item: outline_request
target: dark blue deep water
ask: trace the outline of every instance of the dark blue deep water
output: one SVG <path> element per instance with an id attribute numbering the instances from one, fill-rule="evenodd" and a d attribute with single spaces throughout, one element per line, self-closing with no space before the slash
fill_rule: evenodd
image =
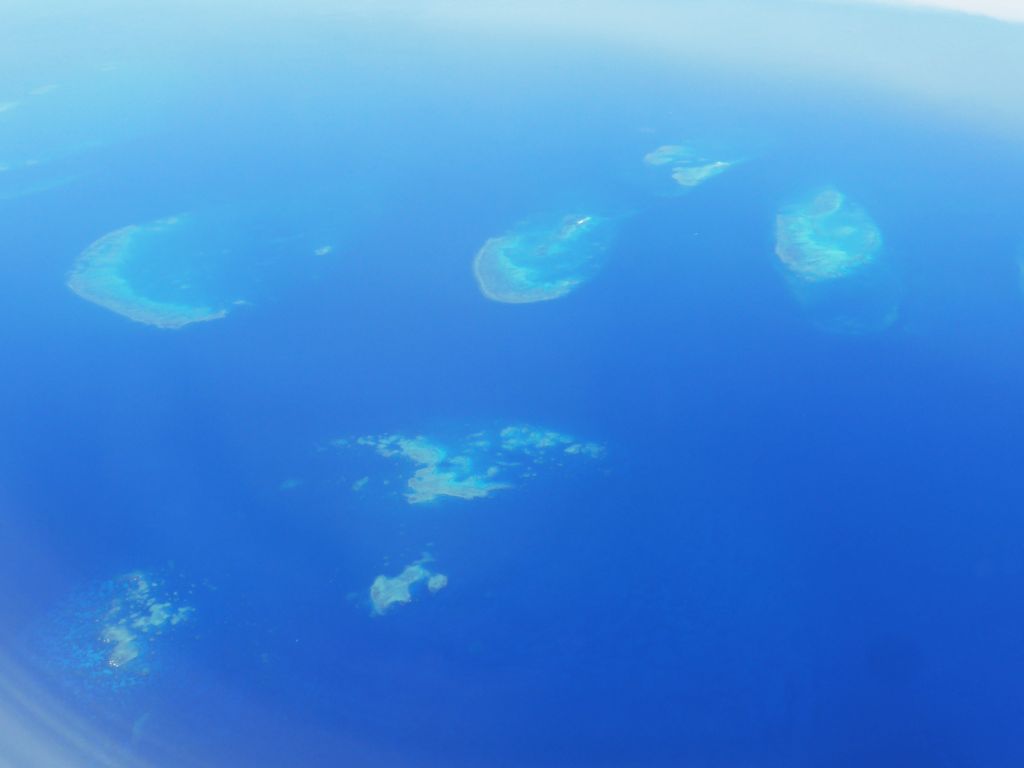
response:
<path id="1" fill-rule="evenodd" d="M 447 23 L 399 14 L 126 9 L 117 5 L 19 16 L 4 38 L 0 127 L 0 531 L 0 766 L 833 766 L 1020 766 L 1024 760 L 1024 452 L 1024 304 L 1018 260 L 1024 240 L 1024 120 L 991 83 L 1020 77 L 1024 57 L 1008 58 L 980 94 L 917 93 L 807 64 L 803 72 L 681 55 L 562 30 Z M 832 185 L 872 215 L 896 283 L 898 314 L 886 327 L 853 332 L 825 328 L 793 292 L 774 253 L 777 210 Z M 201 218 L 212 243 L 180 254 L 182 268 L 213 301 L 236 301 L 226 318 L 171 330 L 138 323 L 76 295 L 64 284 L 77 256 L 106 232 L 183 213 Z M 602 457 L 549 465 L 486 498 L 409 504 L 402 490 L 415 465 L 331 441 L 391 433 L 452 442 L 522 423 L 603 445 Z M 563 299 L 528 304 L 488 302 L 473 279 L 472 258 L 484 242 L 527 220 L 592 210 L 616 216 L 617 235 L 598 274 Z M 919 17 L 878 9 L 815 9 L 836 36 L 913 25 L 905 54 L 954 32 L 982 50 L 1024 42 L 1024 28 L 963 17 Z M 146 637 L 139 658 L 111 669 L 102 632 L 125 608 L 133 574 L 145 574 L 188 619 Z M 742 162 L 688 190 L 642 160 L 658 146 L 692 141 Z M 374 616 L 368 590 L 378 575 L 394 576 L 426 552 L 449 586 Z"/>

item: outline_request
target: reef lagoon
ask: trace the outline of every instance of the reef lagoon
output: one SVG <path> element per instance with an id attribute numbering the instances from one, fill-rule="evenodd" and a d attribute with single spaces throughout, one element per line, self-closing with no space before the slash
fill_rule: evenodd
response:
<path id="1" fill-rule="evenodd" d="M 1024 315 L 1024 25 L 1003 16 L 881 3 L 743 0 L 543 2 L 222 3 L 13 2 L 0 26 L 0 641 L 0 765 L 4 768 L 337 768 L 835 768 L 1024 765 L 1024 526 L 1020 514 Z"/>

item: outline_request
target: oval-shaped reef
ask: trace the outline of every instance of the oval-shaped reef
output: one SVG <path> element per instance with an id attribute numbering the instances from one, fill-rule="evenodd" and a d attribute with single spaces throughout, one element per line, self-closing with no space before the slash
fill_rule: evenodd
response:
<path id="1" fill-rule="evenodd" d="M 194 323 L 219 319 L 227 316 L 227 309 L 182 300 L 189 292 L 187 273 L 190 253 L 177 250 L 184 247 L 199 257 L 202 247 L 190 242 L 185 231 L 189 229 L 187 217 L 169 217 L 144 224 L 127 226 L 109 233 L 92 243 L 77 259 L 69 275 L 67 284 L 78 296 L 134 321 L 161 328 L 176 329 Z"/>
<path id="2" fill-rule="evenodd" d="M 835 188 L 827 188 L 809 199 L 783 208 L 776 217 L 776 255 L 785 272 L 791 291 L 816 324 L 829 330 L 856 332 L 881 329 L 891 324 L 898 317 L 899 289 L 898 278 L 884 252 L 882 233 L 868 213 Z"/>
<path id="3" fill-rule="evenodd" d="M 554 225 L 525 224 L 501 236 L 487 240 L 475 257 L 474 271 L 481 293 L 491 300 L 507 303 L 528 303 L 562 298 L 591 278 L 601 269 L 613 232 L 611 220 L 594 215 L 573 214 L 564 217 Z"/>

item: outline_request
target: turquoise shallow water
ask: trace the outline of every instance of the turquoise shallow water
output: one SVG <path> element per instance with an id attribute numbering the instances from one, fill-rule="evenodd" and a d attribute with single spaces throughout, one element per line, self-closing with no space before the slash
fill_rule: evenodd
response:
<path id="1" fill-rule="evenodd" d="M 1024 309 L 1020 191 L 1024 160 L 1012 82 L 1024 30 L 994 22 L 869 8 L 776 3 L 773 15 L 744 4 L 572 14 L 572 5 L 495 17 L 441 5 L 343 11 L 160 7 L 18 11 L 2 51 L 0 134 L 1 309 L 0 355 L 0 765 L 712 766 L 1011 765 L 1019 764 L 1024 585 L 1019 460 Z M 474 267 L 487 243 L 511 236 L 512 288 L 545 293 L 539 301 L 490 301 Z M 93 243 L 125 230 L 145 237 L 107 263 L 85 298 L 67 285 Z"/>

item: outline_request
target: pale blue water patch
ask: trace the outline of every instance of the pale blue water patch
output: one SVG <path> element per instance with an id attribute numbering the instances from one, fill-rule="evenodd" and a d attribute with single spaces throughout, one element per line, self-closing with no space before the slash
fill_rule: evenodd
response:
<path id="1" fill-rule="evenodd" d="M 48 164 L 42 168 L 30 164 L 16 167 L 0 167 L 0 202 L 43 193 L 73 184 L 79 177 L 74 171 L 59 165 L 55 167 Z"/>
<path id="2" fill-rule="evenodd" d="M 83 46 L 82 41 L 64 42 L 62 56 L 40 60 L 38 48 L 23 53 L 22 59 L 0 78 L 0 201 L 48 191 L 77 181 L 92 172 L 110 170 L 97 159 L 107 148 L 118 147 L 151 133 L 173 113 L 179 75 L 171 75 L 156 60 L 124 52 L 131 42 L 121 40 L 107 48 Z M 34 39 L 40 29 L 21 30 L 26 40 Z"/>

